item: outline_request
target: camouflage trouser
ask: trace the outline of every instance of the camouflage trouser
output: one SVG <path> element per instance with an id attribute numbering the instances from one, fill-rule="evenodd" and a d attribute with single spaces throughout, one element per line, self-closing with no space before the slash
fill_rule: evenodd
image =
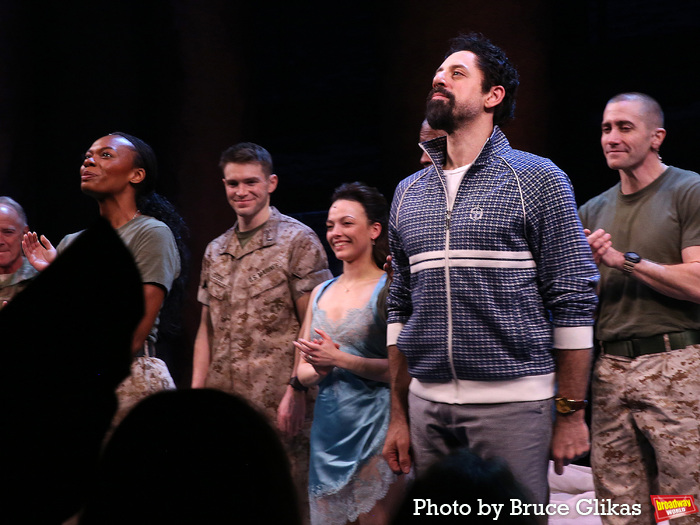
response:
<path id="1" fill-rule="evenodd" d="M 628 505 L 641 504 L 642 516 L 601 516 L 603 522 L 610 525 L 655 523 L 650 495 L 693 495 L 697 502 L 700 497 L 700 344 L 683 349 L 644 356 L 633 359 L 602 354 L 595 368 L 592 385 L 593 395 L 592 444 L 591 459 L 597 498 Z M 672 520 L 679 525 L 700 522 L 700 514 Z"/>

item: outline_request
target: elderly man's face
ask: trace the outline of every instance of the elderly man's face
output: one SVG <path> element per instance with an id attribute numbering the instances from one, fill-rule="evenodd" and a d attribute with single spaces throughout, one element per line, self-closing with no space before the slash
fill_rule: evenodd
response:
<path id="1" fill-rule="evenodd" d="M 27 229 L 14 209 L 8 206 L 0 205 L 0 274 L 8 274 L 16 272 L 22 266 L 22 253 L 21 244 L 22 238 Z"/>

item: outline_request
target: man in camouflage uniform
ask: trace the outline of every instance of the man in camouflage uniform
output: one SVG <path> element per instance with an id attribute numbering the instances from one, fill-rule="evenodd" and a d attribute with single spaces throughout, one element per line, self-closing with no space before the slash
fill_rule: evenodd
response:
<path id="1" fill-rule="evenodd" d="M 195 342 L 192 387 L 214 388 L 242 396 L 266 415 L 280 430 L 289 454 L 294 478 L 300 489 L 300 495 L 305 499 L 308 473 L 308 438 L 312 401 L 295 376 L 295 354 L 292 342 L 297 338 L 310 293 L 316 285 L 331 277 L 325 252 L 316 234 L 308 227 L 270 206 L 270 194 L 276 189 L 278 178 L 273 172 L 271 156 L 263 147 L 250 143 L 240 143 L 226 150 L 220 160 L 227 199 L 238 217 L 235 225 L 208 245 L 203 261 L 198 299 L 202 304 L 201 319 Z"/>
<path id="2" fill-rule="evenodd" d="M 611 98 L 604 111 L 601 143 L 609 167 L 619 171 L 620 183 L 583 205 L 579 212 L 600 271 L 600 307 L 596 330 L 602 353 L 596 365 L 593 378 L 592 463 L 597 498 L 619 504 L 615 514 L 600 516 L 606 525 L 655 523 L 650 495 L 700 495 L 700 436 L 697 417 L 700 410 L 700 211 L 700 175 L 663 164 L 658 151 L 666 135 L 663 125 L 663 113 L 657 101 L 642 93 L 624 93 Z M 622 515 L 634 504 L 641 505 L 642 515 Z M 700 523 L 699 514 L 677 519 L 679 523 Z"/>

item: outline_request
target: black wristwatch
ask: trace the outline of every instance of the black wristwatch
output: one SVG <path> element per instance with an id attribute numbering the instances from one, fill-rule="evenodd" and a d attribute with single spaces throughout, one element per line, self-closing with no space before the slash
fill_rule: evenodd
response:
<path id="1" fill-rule="evenodd" d="M 641 256 L 634 252 L 628 252 L 624 254 L 625 262 L 623 266 L 623 271 L 628 275 L 632 273 L 636 264 L 642 260 Z"/>
<path id="2" fill-rule="evenodd" d="M 583 409 L 587 406 L 588 402 L 587 400 L 576 400 L 568 399 L 562 396 L 557 396 L 555 399 L 555 406 L 558 413 L 563 415 L 567 415 Z"/>
<path id="3" fill-rule="evenodd" d="M 299 380 L 297 376 L 295 376 L 290 379 L 288 383 L 294 390 L 302 392 L 306 392 L 308 391 L 308 387 L 304 386 Z"/>

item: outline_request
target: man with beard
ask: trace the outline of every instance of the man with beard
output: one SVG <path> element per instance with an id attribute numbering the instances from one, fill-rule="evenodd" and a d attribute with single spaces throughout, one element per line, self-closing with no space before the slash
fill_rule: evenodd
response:
<path id="1" fill-rule="evenodd" d="M 399 183 L 393 199 L 389 230 L 394 276 L 389 295 L 388 339 L 392 394 L 391 421 L 383 453 L 394 471 L 408 473 L 414 460 L 420 475 L 436 460 L 463 446 L 485 459 L 501 456 L 537 504 L 548 502 L 547 470 L 550 451 L 558 474 L 565 464 L 589 451 L 589 436 L 584 417 L 591 353 L 598 274 L 578 217 L 573 192 L 567 176 L 548 159 L 512 149 L 498 126 L 512 117 L 518 76 L 504 52 L 480 35 L 472 34 L 458 36 L 435 74 L 426 109 L 429 125 L 448 134 L 421 144 L 433 163 Z M 557 413 L 552 423 L 555 394 Z"/>

